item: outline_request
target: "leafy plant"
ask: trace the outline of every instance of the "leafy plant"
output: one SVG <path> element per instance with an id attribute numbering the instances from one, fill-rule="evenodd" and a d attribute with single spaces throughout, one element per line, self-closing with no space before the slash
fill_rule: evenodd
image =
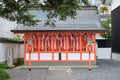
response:
<path id="1" fill-rule="evenodd" d="M 8 69 L 10 67 L 6 64 L 0 64 L 0 69 Z"/>
<path id="2" fill-rule="evenodd" d="M 5 70 L 1 69 L 0 70 L 0 80 L 7 80 L 11 77 L 9 75 Z"/>
<path id="3" fill-rule="evenodd" d="M 110 27 L 111 23 L 111 18 L 108 18 L 107 21 L 102 22 L 102 26 L 106 29 L 107 29 L 107 32 L 105 34 L 101 34 L 102 37 L 109 39 L 111 38 L 111 25 Z"/>

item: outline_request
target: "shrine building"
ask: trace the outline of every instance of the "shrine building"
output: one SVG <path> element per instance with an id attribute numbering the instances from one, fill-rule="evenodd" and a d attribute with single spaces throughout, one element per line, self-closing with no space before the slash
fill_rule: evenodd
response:
<path id="1" fill-rule="evenodd" d="M 18 25 L 14 30 L 10 30 L 16 34 L 24 34 L 24 60 L 25 62 L 29 62 L 29 66 L 31 66 L 31 63 L 34 62 L 40 62 L 38 63 L 45 62 L 85 62 L 96 62 L 96 34 L 104 33 L 106 30 L 101 26 L 97 12 L 97 8 L 95 7 L 83 7 L 82 10 L 78 10 L 77 13 L 76 17 L 75 19 L 67 18 L 67 20 L 65 21 L 58 21 L 60 20 L 56 19 L 55 27 L 45 26 L 44 25 L 46 18 L 47 20 L 46 13 L 41 10 L 30 10 L 30 13 L 36 15 L 37 20 L 38 19 L 39 19 L 43 20 L 37 24 L 39 25 L 33 26 L 28 26 Z M 90 64 L 89 65 L 90 67 Z"/>

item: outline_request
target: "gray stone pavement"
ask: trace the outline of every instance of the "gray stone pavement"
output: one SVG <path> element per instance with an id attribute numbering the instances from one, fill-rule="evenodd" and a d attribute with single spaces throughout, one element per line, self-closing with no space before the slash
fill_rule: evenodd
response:
<path id="1" fill-rule="evenodd" d="M 30 71 L 27 69 L 9 69 L 7 70 L 10 75 L 12 79 L 13 80 L 120 80 L 120 63 L 119 61 L 109 60 L 98 60 L 97 63 L 98 67 L 96 68 L 94 68 L 90 71 L 89 72 L 87 68 L 72 68 L 61 69 L 53 70 L 55 69 L 50 70 L 46 68 L 33 69 Z"/>

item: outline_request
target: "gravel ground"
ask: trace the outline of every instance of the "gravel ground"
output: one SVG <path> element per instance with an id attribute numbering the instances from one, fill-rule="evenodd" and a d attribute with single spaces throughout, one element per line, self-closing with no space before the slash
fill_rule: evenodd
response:
<path id="1" fill-rule="evenodd" d="M 93 68 L 90 72 L 87 68 L 75 68 L 69 69 L 71 68 L 66 69 L 62 69 L 54 70 L 55 69 L 50 70 L 46 68 L 33 69 L 30 71 L 27 69 L 9 69 L 7 70 L 10 75 L 12 79 L 13 80 L 120 80 L 120 63 L 119 61 L 109 60 L 98 60 L 97 64 L 98 66 L 97 68 Z"/>

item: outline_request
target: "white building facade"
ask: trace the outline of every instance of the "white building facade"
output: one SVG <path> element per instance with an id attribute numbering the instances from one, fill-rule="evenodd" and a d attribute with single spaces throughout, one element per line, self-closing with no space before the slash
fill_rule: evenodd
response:
<path id="1" fill-rule="evenodd" d="M 21 55 L 23 59 L 23 48 L 22 50 L 23 46 L 22 44 L 19 44 L 15 42 L 13 43 L 14 42 L 4 41 L 7 39 L 11 38 L 15 38 L 14 32 L 13 34 L 11 31 L 11 30 L 15 28 L 17 25 L 15 22 L 12 22 L 2 18 L 0 18 L 0 63 L 9 62 L 10 61 L 9 58 L 12 57 L 13 61 L 16 62 L 18 58 L 21 58 Z M 3 40 L 4 37 L 5 40 Z"/>

